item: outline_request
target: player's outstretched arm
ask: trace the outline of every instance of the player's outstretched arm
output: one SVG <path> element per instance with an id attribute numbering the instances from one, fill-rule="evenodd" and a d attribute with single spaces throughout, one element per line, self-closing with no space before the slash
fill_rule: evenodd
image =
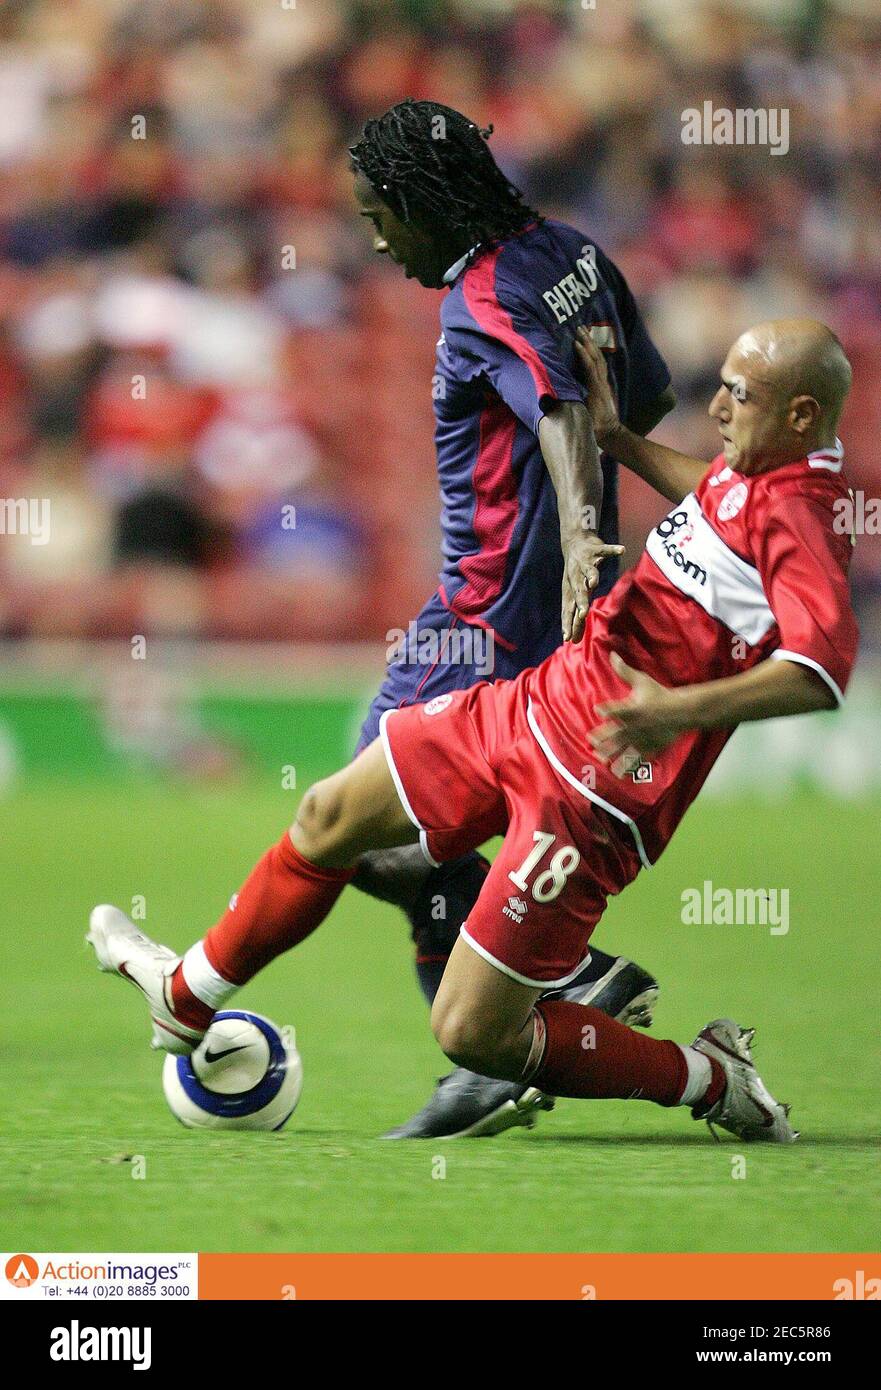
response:
<path id="1" fill-rule="evenodd" d="M 628 429 L 639 436 L 647 436 L 676 405 L 676 397 L 672 386 L 667 386 L 665 390 L 645 405 L 632 411 L 628 417 L 626 424 Z"/>
<path id="2" fill-rule="evenodd" d="M 601 447 L 673 502 L 678 502 L 697 486 L 707 469 L 707 463 L 687 456 L 643 437 L 624 426 L 619 416 L 616 402 L 608 380 L 605 357 L 584 328 L 578 330 L 576 348 L 584 369 L 588 390 L 588 410 L 592 419 L 595 438 Z"/>
<path id="3" fill-rule="evenodd" d="M 577 641 L 582 637 L 589 601 L 589 593 L 599 582 L 599 565 L 603 558 L 622 554 L 624 546 L 603 543 L 596 531 L 601 508 L 603 487 L 599 456 L 588 410 L 581 402 L 559 401 L 554 403 L 540 421 L 538 435 L 543 457 L 556 491 L 564 566 L 562 602 L 562 629 L 564 641 Z"/>
<path id="4" fill-rule="evenodd" d="M 812 712 L 834 707 L 836 699 L 826 682 L 809 667 L 786 659 L 768 659 L 748 671 L 720 679 L 671 689 L 633 668 L 613 652 L 611 662 L 616 674 L 631 688 L 627 698 L 598 705 L 597 710 L 603 721 L 587 735 L 596 754 L 605 762 L 623 758 L 620 776 L 628 772 L 627 753 L 650 754 L 660 751 L 682 733 L 735 727 L 744 722 Z"/>

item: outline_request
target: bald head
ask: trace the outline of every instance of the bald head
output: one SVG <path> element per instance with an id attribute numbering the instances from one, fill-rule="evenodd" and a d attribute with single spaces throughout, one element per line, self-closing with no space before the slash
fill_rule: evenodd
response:
<path id="1" fill-rule="evenodd" d="M 850 388 L 852 376 L 850 364 L 836 335 L 820 321 L 807 318 L 793 318 L 766 321 L 750 329 L 740 337 L 735 345 L 753 367 L 756 377 L 769 385 L 782 404 L 800 395 L 812 396 L 820 408 L 823 423 L 833 430 L 837 427 L 843 405 Z"/>
<path id="2" fill-rule="evenodd" d="M 840 414 L 851 384 L 851 368 L 840 342 L 827 326 L 811 318 L 769 320 L 746 330 L 730 349 L 721 373 L 723 384 L 710 406 L 710 413 L 719 423 L 727 463 L 739 471 L 751 473 L 782 465 L 834 443 Z"/>

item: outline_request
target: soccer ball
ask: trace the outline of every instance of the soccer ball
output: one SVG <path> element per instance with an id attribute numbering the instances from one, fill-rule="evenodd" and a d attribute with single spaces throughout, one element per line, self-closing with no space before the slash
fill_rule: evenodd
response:
<path id="1" fill-rule="evenodd" d="M 302 1085 L 302 1064 L 291 1027 L 281 1029 L 261 1015 L 239 1009 L 217 1012 L 200 1046 L 189 1056 L 166 1056 L 163 1069 L 163 1090 L 172 1113 L 186 1127 L 216 1129 L 279 1130 L 287 1121 L 299 1102 Z"/>

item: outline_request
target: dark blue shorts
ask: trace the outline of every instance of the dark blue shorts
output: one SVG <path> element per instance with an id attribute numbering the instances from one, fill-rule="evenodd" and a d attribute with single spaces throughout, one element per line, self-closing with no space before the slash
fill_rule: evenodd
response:
<path id="1" fill-rule="evenodd" d="M 560 644 L 562 638 L 558 617 L 544 637 L 514 651 L 504 647 L 483 629 L 464 622 L 445 607 L 438 596 L 434 596 L 408 628 L 401 653 L 388 666 L 386 676 L 365 718 L 355 752 L 359 752 L 378 736 L 380 716 L 387 710 L 428 701 L 438 695 L 469 688 L 481 681 L 513 679 L 523 671 L 540 663 Z"/>

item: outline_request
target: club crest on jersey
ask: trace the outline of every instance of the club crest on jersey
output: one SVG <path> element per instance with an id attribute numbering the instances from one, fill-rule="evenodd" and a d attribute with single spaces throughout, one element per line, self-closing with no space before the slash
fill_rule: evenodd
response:
<path id="1" fill-rule="evenodd" d="M 640 760 L 630 771 L 630 775 L 633 781 L 639 783 L 651 783 L 653 779 L 653 770 L 651 762 Z"/>
<path id="2" fill-rule="evenodd" d="M 448 693 L 433 698 L 425 704 L 425 713 L 428 715 L 435 715 L 441 713 L 448 708 L 452 701 L 452 695 Z"/>
<path id="3" fill-rule="evenodd" d="M 503 914 L 520 924 L 528 910 L 528 904 L 522 899 L 516 896 L 511 896 L 502 909 Z"/>
<path id="4" fill-rule="evenodd" d="M 740 481 L 729 488 L 722 498 L 717 511 L 717 519 L 722 522 L 732 519 L 742 508 L 748 496 L 748 487 L 746 482 Z"/>

